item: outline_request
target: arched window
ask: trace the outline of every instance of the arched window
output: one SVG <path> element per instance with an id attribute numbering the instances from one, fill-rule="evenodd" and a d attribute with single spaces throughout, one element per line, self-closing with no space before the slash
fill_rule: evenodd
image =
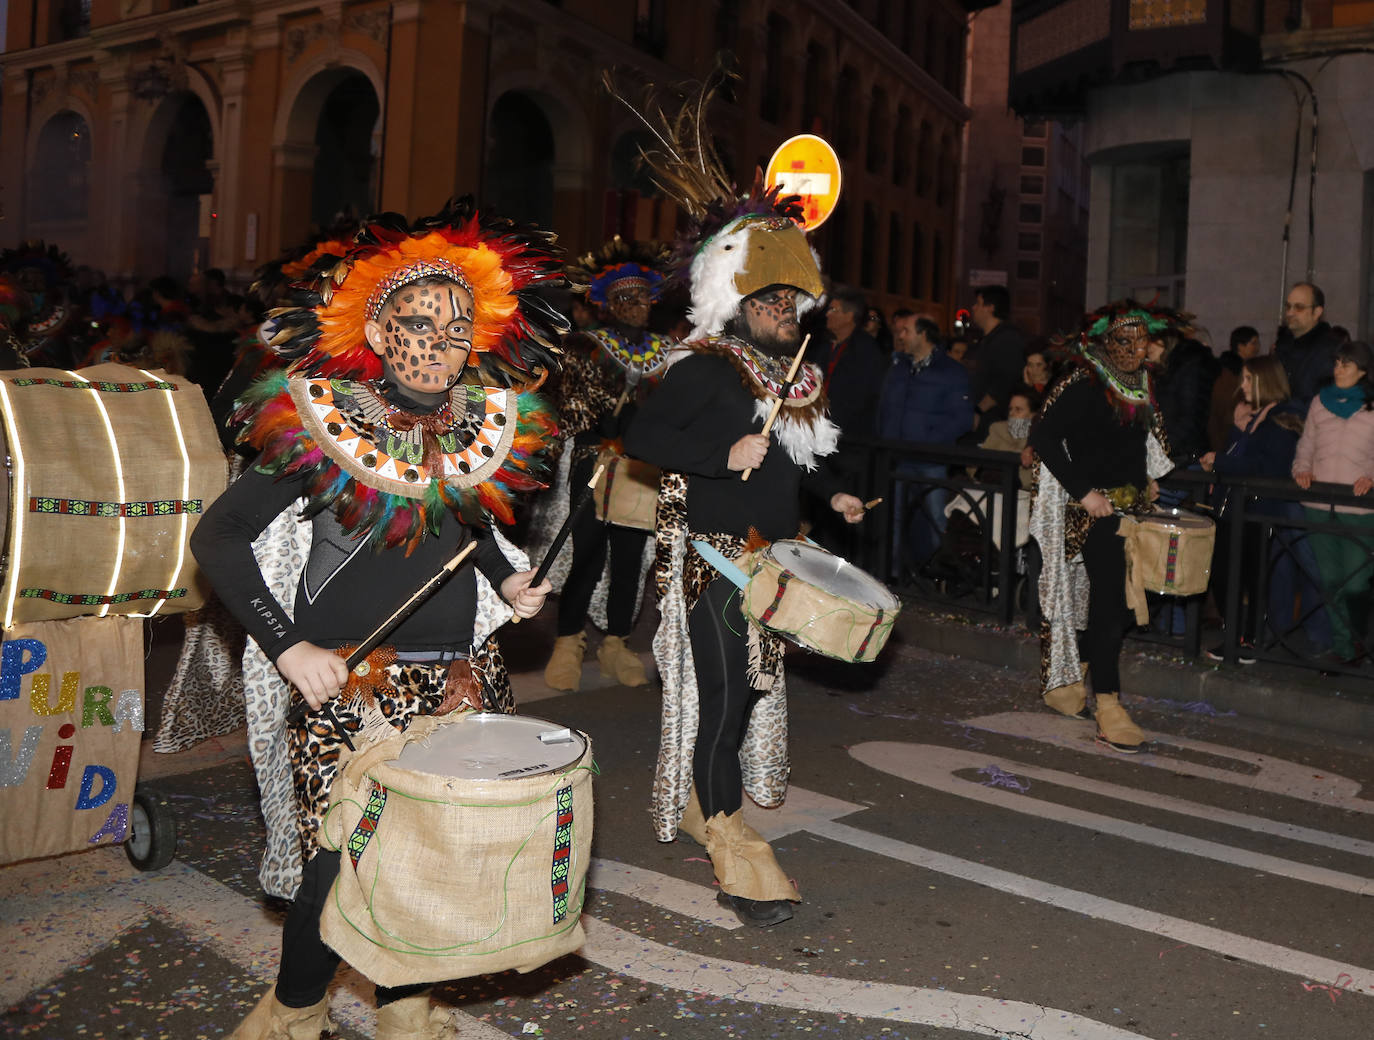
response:
<path id="1" fill-rule="evenodd" d="M 311 220 L 315 227 L 328 228 L 342 218 L 363 218 L 376 208 L 377 156 L 373 154 L 374 137 L 381 106 L 371 80 L 361 72 L 351 72 L 330 91 L 320 113 L 315 140 L 316 148 L 311 207 Z"/>
<path id="2" fill-rule="evenodd" d="M 30 183 L 33 187 L 32 214 L 36 221 L 82 221 L 88 218 L 91 145 L 89 126 L 81 116 L 71 111 L 62 111 L 53 116 L 40 131 Z"/>
<path id="3" fill-rule="evenodd" d="M 901 224 L 898 214 L 894 212 L 889 216 L 889 229 L 887 275 L 887 292 L 891 294 L 897 294 L 901 292 L 901 269 L 902 263 Z"/>
<path id="4" fill-rule="evenodd" d="M 828 129 L 828 104 L 830 96 L 829 67 L 824 47 L 815 40 L 807 45 L 805 72 L 802 78 L 802 98 L 801 129 L 806 132 L 813 132 L 818 129 Z"/>
<path id="5" fill-rule="evenodd" d="M 892 183 L 898 187 L 906 187 L 911 177 L 916 147 L 914 123 L 912 112 L 905 104 L 898 107 L 896 129 L 893 139 L 893 150 Z"/>
<path id="6" fill-rule="evenodd" d="M 910 288 L 912 295 L 919 299 L 929 299 L 925 280 L 926 268 L 924 260 L 924 240 L 923 229 L 918 221 L 912 224 Z"/>
<path id="7" fill-rule="evenodd" d="M 936 200 L 937 205 L 944 206 L 952 201 L 954 190 L 954 182 L 957 175 L 957 164 L 954 153 L 954 144 L 952 136 L 947 133 L 941 137 L 938 161 L 938 170 Z"/>
<path id="8" fill-rule="evenodd" d="M 509 91 L 499 98 L 493 108 L 489 124 L 492 129 L 486 162 L 485 187 L 488 202 L 492 210 L 519 221 L 550 227 L 553 223 L 553 168 L 555 157 L 554 135 L 548 119 L 540 105 L 528 95 L 518 91 Z"/>
<path id="9" fill-rule="evenodd" d="M 760 117 L 767 122 L 778 124 L 783 123 L 789 108 L 789 91 L 794 88 L 787 73 L 787 56 L 791 48 L 792 31 L 790 23 L 779 14 L 769 14 L 766 25 L 766 41 L 764 78 L 760 104 Z"/>
<path id="10" fill-rule="evenodd" d="M 852 66 L 845 66 L 841 72 L 837 84 L 835 98 L 835 114 L 834 141 L 837 152 L 841 158 L 852 159 L 857 143 L 857 128 L 854 114 L 858 109 L 858 74 Z"/>
<path id="11" fill-rule="evenodd" d="M 878 248 L 878 224 L 876 212 L 871 203 L 865 203 L 862 221 L 862 237 L 860 267 L 860 283 L 866 290 L 876 287 L 878 281 L 876 267 Z"/>
<path id="12" fill-rule="evenodd" d="M 929 121 L 923 120 L 920 127 L 916 159 L 916 194 L 923 198 L 928 197 L 931 191 L 936 160 L 934 145 L 934 134 L 932 125 Z"/>
<path id="13" fill-rule="evenodd" d="M 890 133 L 887 94 L 880 86 L 872 94 L 869 111 L 865 169 L 870 173 L 881 173 L 887 163 Z"/>

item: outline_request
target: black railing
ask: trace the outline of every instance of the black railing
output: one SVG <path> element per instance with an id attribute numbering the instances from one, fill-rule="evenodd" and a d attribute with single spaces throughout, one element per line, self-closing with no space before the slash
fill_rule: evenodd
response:
<path id="1" fill-rule="evenodd" d="M 1240 656 L 1374 681 L 1374 669 L 1333 656 L 1326 596 L 1356 584 L 1350 619 L 1359 657 L 1369 628 L 1363 608 L 1374 567 L 1374 527 L 1355 527 L 1333 514 L 1336 507 L 1374 508 L 1374 496 L 1356 497 L 1348 485 L 1315 484 L 1305 491 L 1290 480 L 1252 478 L 1223 482 L 1215 475 L 1181 467 L 1161 481 L 1162 498 L 1169 504 L 1212 516 L 1219 522 L 1210 593 L 1186 598 L 1150 595 L 1151 621 L 1131 632 L 1131 638 L 1165 646 L 1185 657 L 1199 657 L 1206 633 L 1208 595 L 1227 623 L 1212 637 L 1225 661 L 1234 664 Z M 829 531 L 831 547 L 895 589 L 904 598 L 993 615 L 1004 626 L 1022 620 L 1033 631 L 1038 631 L 1038 551 L 1027 530 L 1028 495 L 1021 491 L 1018 455 L 950 445 L 917 444 L 868 438 L 844 438 L 837 462 L 868 499 L 883 498 L 862 526 Z M 1332 545 L 1343 545 L 1355 563 L 1343 575 L 1322 574 L 1314 547 L 1330 557 Z M 944 497 L 938 511 L 949 514 L 942 535 L 926 530 L 920 545 L 922 520 L 914 512 Z M 1242 647 L 1246 629 L 1254 645 Z"/>

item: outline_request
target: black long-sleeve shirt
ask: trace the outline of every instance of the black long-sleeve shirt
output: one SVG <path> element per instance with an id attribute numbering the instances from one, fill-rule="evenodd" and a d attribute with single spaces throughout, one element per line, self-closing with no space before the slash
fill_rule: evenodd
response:
<path id="1" fill-rule="evenodd" d="M 688 474 L 687 515 L 689 529 L 702 533 L 721 532 L 747 538 L 751 526 L 768 540 L 796 537 L 800 526 L 800 489 L 804 487 L 826 500 L 843 489 L 838 478 L 820 458 L 816 471 L 809 473 L 774 439 L 763 462 L 745 481 L 727 466 L 730 447 L 743 436 L 761 432 L 763 422 L 755 415 L 755 398 L 742 386 L 740 373 L 724 358 L 696 353 L 675 364 L 638 412 L 625 435 L 626 453 L 660 467 Z"/>
<path id="2" fill-rule="evenodd" d="M 1074 500 L 1081 500 L 1089 491 L 1131 485 L 1143 488 L 1148 484 L 1146 457 L 1147 426 L 1140 422 L 1122 424 L 1101 388 L 1090 380 L 1082 379 L 1066 388 L 1050 406 L 1045 409 L 1031 431 L 1029 442 L 1054 476 Z"/>
<path id="3" fill-rule="evenodd" d="M 251 468 L 210 506 L 191 537 L 191 549 L 221 599 L 271 659 L 303 640 L 330 649 L 364 640 L 475 535 L 451 515 L 445 515 L 437 536 L 427 536 L 408 557 L 403 547 L 377 551 L 344 535 L 329 513 L 316 518 L 311 557 L 297 590 L 294 622 L 269 591 L 253 555 L 252 542 L 279 515 L 303 495 L 306 478 L 298 475 L 275 479 Z M 386 639 L 400 651 L 456 650 L 466 653 L 472 641 L 476 611 L 476 578 L 472 566 L 465 564 Z M 496 588 L 513 570 L 493 538 L 483 536 L 473 555 L 477 565 Z"/>

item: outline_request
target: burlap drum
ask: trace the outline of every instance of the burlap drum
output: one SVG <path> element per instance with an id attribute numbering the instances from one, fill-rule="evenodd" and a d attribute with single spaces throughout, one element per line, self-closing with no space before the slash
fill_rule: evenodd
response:
<path id="1" fill-rule="evenodd" d="M 749 581 L 742 594 L 741 611 L 763 628 L 824 655 L 849 662 L 873 661 L 888 640 L 900 608 L 900 601 L 878 581 L 859 568 L 816 545 L 794 540 L 779 540 L 739 561 Z"/>
<path id="2" fill-rule="evenodd" d="M 593 490 L 596 518 L 614 525 L 649 531 L 654 529 L 661 474 L 661 470 L 651 464 L 622 455 L 610 449 L 602 449 L 596 463 L 605 467 Z"/>
<path id="3" fill-rule="evenodd" d="M 341 850 L 341 872 L 328 899 L 320 927 L 325 941 L 364 975 L 383 986 L 442 981 L 507 970 L 529 971 L 581 947 L 585 936 L 580 922 L 592 836 L 592 751 L 586 736 L 537 719 L 484 713 L 416 719 L 405 732 L 365 746 L 347 758 L 334 782 L 324 832 L 324 845 Z"/>
<path id="4" fill-rule="evenodd" d="M 1145 590 L 1170 595 L 1187 596 L 1200 594 L 1207 591 L 1215 539 L 1215 525 L 1211 519 L 1185 510 L 1169 508 L 1136 519 L 1122 518 L 1121 531 L 1127 542 L 1127 552 L 1131 570 Z"/>
<path id="5" fill-rule="evenodd" d="M 201 514 L 227 485 L 227 461 L 201 388 L 183 378 L 108 363 L 74 372 L 52 369 L 18 370 L 0 375 L 0 423 L 7 457 L 4 538 L 8 564 L 0 600 L 0 623 L 6 628 L 18 623 L 89 615 L 170 613 L 199 609 L 207 588 L 186 543 Z"/>

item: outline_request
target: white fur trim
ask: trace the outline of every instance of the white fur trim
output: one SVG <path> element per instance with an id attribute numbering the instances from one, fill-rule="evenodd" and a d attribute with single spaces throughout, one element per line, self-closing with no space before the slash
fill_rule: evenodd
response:
<path id="1" fill-rule="evenodd" d="M 687 316 L 695 323 L 690 338 L 694 340 L 719 334 L 730 319 L 736 315 L 743 297 L 735 288 L 735 278 L 743 270 L 747 257 L 747 231 L 737 230 L 720 232 L 704 245 L 692 262 L 690 276 L 692 305 Z"/>
<path id="2" fill-rule="evenodd" d="M 785 406 L 770 432 L 787 452 L 792 461 L 809 471 L 816 471 L 818 458 L 830 455 L 837 451 L 840 428 L 827 417 L 819 416 L 811 424 L 788 415 Z M 762 422 L 766 421 L 772 405 L 772 401 L 755 399 L 754 416 Z"/>

